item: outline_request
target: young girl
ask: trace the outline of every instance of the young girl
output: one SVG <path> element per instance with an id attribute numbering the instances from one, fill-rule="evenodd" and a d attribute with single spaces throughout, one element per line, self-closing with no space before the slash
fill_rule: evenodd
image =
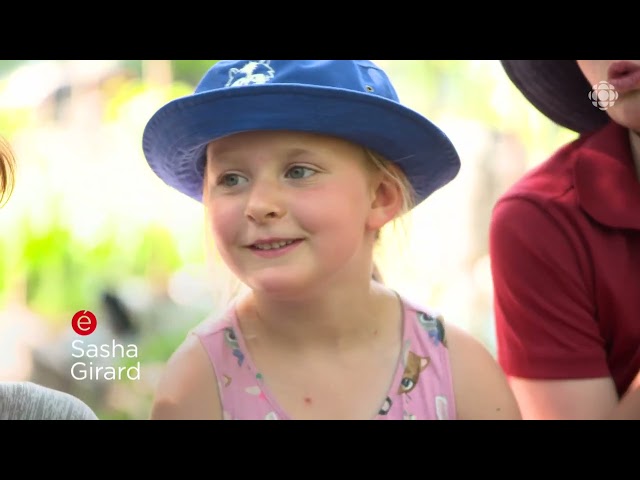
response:
<path id="1" fill-rule="evenodd" d="M 155 113 L 144 130 L 143 149 L 150 167 L 167 184 L 205 204 L 215 245 L 224 261 L 250 292 L 230 304 L 224 316 L 202 323 L 174 353 L 159 384 L 151 414 L 152 419 L 514 419 L 520 414 L 502 371 L 480 343 L 427 308 L 411 302 L 374 279 L 373 251 L 379 230 L 454 178 L 460 168 L 457 153 L 447 137 L 428 120 L 401 104 L 386 74 L 369 60 L 219 61 L 207 72 L 192 95 L 172 101 Z"/>

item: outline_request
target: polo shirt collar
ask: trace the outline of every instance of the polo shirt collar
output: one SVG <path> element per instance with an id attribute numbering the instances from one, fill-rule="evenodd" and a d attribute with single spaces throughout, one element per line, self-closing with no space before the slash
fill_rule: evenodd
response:
<path id="1" fill-rule="evenodd" d="M 631 152 L 629 133 L 627 129 L 611 121 L 609 124 L 591 135 L 579 146 L 576 153 L 578 157 L 574 169 L 574 177 L 579 204 L 590 216 L 603 225 L 615 228 L 640 230 L 640 183 L 637 178 Z"/>

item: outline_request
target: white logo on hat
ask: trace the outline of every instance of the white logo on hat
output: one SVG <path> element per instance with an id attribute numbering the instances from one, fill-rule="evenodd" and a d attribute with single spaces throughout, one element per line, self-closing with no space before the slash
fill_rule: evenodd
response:
<path id="1" fill-rule="evenodd" d="M 618 93 L 613 85 L 605 81 L 601 81 L 591 87 L 593 88 L 589 93 L 589 98 L 594 106 L 602 110 L 606 110 L 614 105 L 618 97 Z"/>
<path id="2" fill-rule="evenodd" d="M 274 78 L 275 72 L 269 64 L 269 60 L 260 60 L 258 61 L 251 61 L 249 62 L 241 68 L 231 68 L 229 71 L 229 79 L 225 87 L 245 86 L 255 84 L 263 84 Z"/>

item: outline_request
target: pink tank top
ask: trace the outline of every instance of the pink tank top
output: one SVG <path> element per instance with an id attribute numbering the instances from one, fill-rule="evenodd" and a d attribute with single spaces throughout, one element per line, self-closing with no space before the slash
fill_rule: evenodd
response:
<path id="1" fill-rule="evenodd" d="M 392 384 L 385 398 L 380 398 L 380 409 L 374 419 L 385 420 L 441 419 L 456 419 L 456 413 L 445 332 L 442 318 L 424 308 L 419 307 L 402 298 L 403 308 L 403 340 L 402 357 L 396 370 Z M 231 308 L 222 318 L 204 322 L 193 331 L 201 341 L 216 371 L 224 419 L 246 420 L 253 419 L 290 419 L 286 412 L 281 409 L 271 394 L 261 374 L 253 364 L 240 330 L 235 309 Z"/>

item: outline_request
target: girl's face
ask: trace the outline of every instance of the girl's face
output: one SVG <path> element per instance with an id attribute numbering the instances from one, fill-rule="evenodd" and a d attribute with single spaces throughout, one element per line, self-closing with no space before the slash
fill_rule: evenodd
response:
<path id="1" fill-rule="evenodd" d="M 274 293 L 291 293 L 344 273 L 370 268 L 372 239 L 375 231 L 390 219 L 374 207 L 377 176 L 367 162 L 362 148 L 338 139 L 306 133 L 261 131 L 240 133 L 211 142 L 207 150 L 207 172 L 204 197 L 209 211 L 213 238 L 222 257 L 236 275 L 253 290 Z"/>
<path id="2" fill-rule="evenodd" d="M 606 108 L 606 113 L 616 122 L 636 132 L 640 131 L 640 60 L 577 60 L 578 65 L 584 75 L 592 86 L 604 81 L 613 86 L 618 95 L 613 105 Z M 609 94 L 609 91 L 603 93 Z"/>

